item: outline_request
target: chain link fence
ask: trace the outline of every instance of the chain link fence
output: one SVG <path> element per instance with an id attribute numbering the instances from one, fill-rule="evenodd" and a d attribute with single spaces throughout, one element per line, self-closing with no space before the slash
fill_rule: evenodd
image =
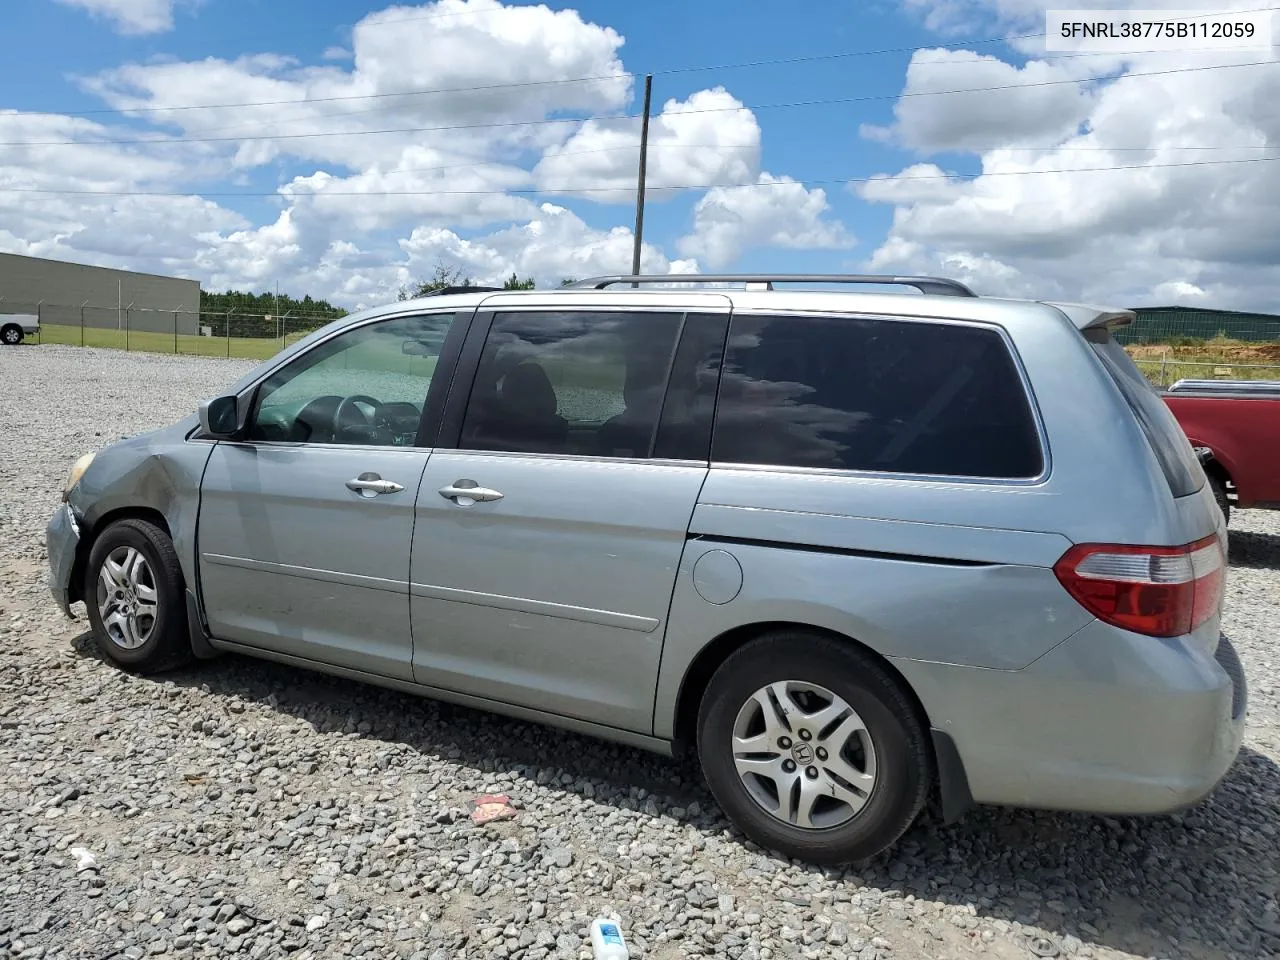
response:
<path id="1" fill-rule="evenodd" d="M 341 313 L 301 313 L 290 310 L 278 315 L 249 313 L 234 310 L 218 311 L 167 310 L 130 306 L 77 305 L 45 302 L 25 303 L 0 298 L 0 327 L 4 326 L 6 317 L 21 313 L 38 317 L 39 333 L 32 339 L 37 343 L 51 343 L 159 353 L 266 359 L 293 342 L 340 317 Z"/>
<path id="2" fill-rule="evenodd" d="M 0 329 L 9 314 L 36 314 L 41 324 L 35 342 L 110 348 L 148 352 L 265 360 L 283 348 L 342 315 L 338 313 L 309 313 L 257 314 L 232 310 L 212 312 L 82 304 L 20 303 L 0 298 Z M 1203 310 L 1141 310 L 1137 322 L 1116 332 L 1138 365 L 1153 383 L 1163 388 L 1181 378 L 1280 380 L 1280 317 L 1252 314 L 1229 314 Z"/>

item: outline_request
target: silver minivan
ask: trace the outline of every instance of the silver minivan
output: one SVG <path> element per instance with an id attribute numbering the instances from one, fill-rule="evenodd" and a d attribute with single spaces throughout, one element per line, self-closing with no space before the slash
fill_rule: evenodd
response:
<path id="1" fill-rule="evenodd" d="M 152 672 L 228 651 L 266 658 L 668 752 L 693 749 L 715 799 L 746 837 L 783 854 L 824 865 L 865 859 L 894 844 L 932 798 L 949 821 L 976 803 L 1119 814 L 1154 814 L 1195 804 L 1224 776 L 1241 747 L 1246 695 L 1240 662 L 1219 628 L 1227 529 L 1187 437 L 1111 334 L 1132 313 L 1080 305 L 982 298 L 955 281 L 918 277 L 624 277 L 547 291 L 452 291 L 346 316 L 291 345 L 174 426 L 114 443 L 75 462 L 47 534 L 52 593 L 64 609 L 83 601 L 103 652 L 124 668 Z"/>

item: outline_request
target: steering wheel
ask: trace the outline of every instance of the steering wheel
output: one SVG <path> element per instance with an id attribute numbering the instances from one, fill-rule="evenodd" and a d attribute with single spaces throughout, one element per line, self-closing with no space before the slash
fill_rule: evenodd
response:
<path id="1" fill-rule="evenodd" d="M 345 397 L 340 401 L 335 410 L 333 420 L 335 438 L 343 434 L 356 433 L 368 437 L 367 442 L 375 442 L 377 431 L 376 423 L 377 411 L 382 405 L 380 401 L 369 396 L 357 394 Z M 362 407 L 370 408 L 367 413 Z"/>

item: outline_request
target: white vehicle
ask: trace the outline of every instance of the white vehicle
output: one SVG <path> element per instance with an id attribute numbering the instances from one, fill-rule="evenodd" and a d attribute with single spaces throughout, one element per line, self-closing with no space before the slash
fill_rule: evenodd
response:
<path id="1" fill-rule="evenodd" d="M 39 330 L 39 319 L 37 314 L 0 314 L 0 342 L 7 346 L 16 345 L 22 342 L 24 337 L 36 334 Z"/>

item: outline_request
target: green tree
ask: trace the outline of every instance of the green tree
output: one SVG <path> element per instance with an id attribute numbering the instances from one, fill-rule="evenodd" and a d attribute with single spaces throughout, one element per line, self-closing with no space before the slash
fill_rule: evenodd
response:
<path id="1" fill-rule="evenodd" d="M 529 290 L 537 288 L 535 281 L 532 277 L 522 280 L 518 279 L 517 274 L 513 271 L 510 277 L 504 281 L 503 290 Z"/>
<path id="2" fill-rule="evenodd" d="M 274 291 L 258 293 L 236 290 L 227 290 L 221 293 L 202 290 L 200 300 L 201 322 L 212 327 L 217 335 L 225 335 L 229 326 L 233 336 L 250 337 L 277 337 L 283 333 L 290 335 L 318 328 L 332 320 L 345 315 L 349 312 L 322 299 L 316 300 L 308 294 L 300 299 L 281 292 L 278 296 Z"/>
<path id="3" fill-rule="evenodd" d="M 433 275 L 428 279 L 418 281 L 408 287 L 403 286 L 398 290 L 397 299 L 402 301 L 424 296 L 447 287 L 462 286 L 474 286 L 474 281 L 461 267 L 450 268 L 442 263 L 437 263 Z"/>

